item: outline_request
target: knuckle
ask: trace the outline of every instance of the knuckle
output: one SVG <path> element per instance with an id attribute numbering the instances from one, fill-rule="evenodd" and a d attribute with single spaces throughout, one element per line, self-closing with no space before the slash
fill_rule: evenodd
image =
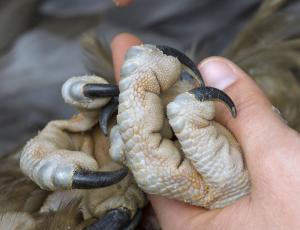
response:
<path id="1" fill-rule="evenodd" d="M 105 84 L 109 82 L 97 76 L 82 76 L 80 77 L 73 77 L 69 79 L 63 84 L 62 89 L 62 95 L 66 103 L 67 103 L 73 106 L 86 109 L 93 109 L 101 107 L 107 103 L 110 99 L 111 98 L 105 98 L 91 99 L 84 96 L 83 91 L 83 87 L 85 84 L 92 83 L 101 83 Z"/>
<path id="2" fill-rule="evenodd" d="M 71 185 L 74 168 L 74 165 L 69 163 L 66 164 L 66 162 L 56 158 L 57 157 L 54 156 L 44 159 L 37 165 L 33 168 L 34 174 L 33 179 L 41 188 L 51 190 L 62 189 L 69 188 Z"/>
<path id="3" fill-rule="evenodd" d="M 52 162 L 48 161 L 41 161 L 40 164 L 37 165 L 34 170 L 35 171 L 34 176 L 34 181 L 43 189 L 51 189 L 53 186 L 51 178 L 52 178 L 54 166 Z"/>
<path id="4" fill-rule="evenodd" d="M 72 165 L 59 165 L 56 169 L 53 174 L 53 184 L 54 184 L 56 188 L 70 188 L 72 184 L 72 179 L 74 172 L 74 166 Z"/>

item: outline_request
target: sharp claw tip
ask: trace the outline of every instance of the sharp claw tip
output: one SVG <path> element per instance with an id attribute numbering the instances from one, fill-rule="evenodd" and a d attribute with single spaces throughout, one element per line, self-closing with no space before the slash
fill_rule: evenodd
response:
<path id="1" fill-rule="evenodd" d="M 119 90 L 117 86 L 116 85 L 101 83 L 88 83 L 83 86 L 83 94 L 85 97 L 92 98 L 99 98 L 116 96 L 119 94 Z"/>
<path id="2" fill-rule="evenodd" d="M 203 86 L 205 85 L 204 81 L 202 78 L 201 74 L 198 69 L 194 62 L 186 55 L 180 51 L 174 48 L 168 46 L 162 45 L 156 45 L 156 49 L 157 48 L 163 52 L 164 54 L 169 55 L 175 57 L 184 65 L 193 72 L 194 76 L 197 80 Z"/>
<path id="3" fill-rule="evenodd" d="M 100 125 L 100 129 L 102 133 L 106 136 L 108 135 L 108 130 L 107 126 L 103 125 Z"/>
<path id="4" fill-rule="evenodd" d="M 237 111 L 235 107 L 231 107 L 232 114 L 233 118 L 236 118 L 237 116 Z"/>
<path id="5" fill-rule="evenodd" d="M 73 175 L 72 188 L 77 189 L 85 189 L 100 188 L 110 186 L 119 182 L 120 181 L 125 177 L 126 177 L 129 171 L 127 167 L 124 167 L 120 169 L 115 171 L 109 171 L 105 172 L 99 171 L 93 171 L 79 170 L 75 171 Z"/>

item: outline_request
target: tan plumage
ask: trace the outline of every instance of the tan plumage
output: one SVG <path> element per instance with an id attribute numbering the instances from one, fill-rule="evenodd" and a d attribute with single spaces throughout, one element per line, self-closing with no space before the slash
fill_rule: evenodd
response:
<path id="1" fill-rule="evenodd" d="M 275 107 L 279 109 L 284 117 L 287 121 L 289 126 L 300 131 L 300 77 L 299 73 L 300 67 L 300 29 L 299 27 L 300 15 L 292 12 L 280 12 L 280 9 L 289 1 L 285 0 L 265 0 L 259 10 L 254 17 L 249 23 L 238 35 L 232 44 L 224 53 L 225 56 L 232 60 L 250 74 L 267 95 Z"/>
<path id="2" fill-rule="evenodd" d="M 111 53 L 110 48 L 105 46 L 104 43 L 99 40 L 94 32 L 89 32 L 84 35 L 81 39 L 81 46 L 83 50 L 84 58 L 84 62 L 87 69 L 91 74 L 94 74 L 102 77 L 110 83 L 115 83 L 113 66 L 112 61 L 112 57 Z"/>
<path id="3" fill-rule="evenodd" d="M 17 152 L 1 160 L 0 179 L 1 186 L 0 201 L 0 230 L 21 229 L 27 230 L 40 229 L 66 229 L 66 226 L 70 226 L 70 229 L 75 229 L 84 224 L 80 208 L 79 207 L 80 202 L 75 199 L 65 203 L 61 202 L 57 210 L 48 210 L 45 212 L 41 212 L 42 207 L 44 206 L 47 199 L 53 193 L 41 189 L 21 172 L 19 166 L 19 156 Z M 66 195 L 71 197 L 71 193 Z"/>
<path id="4" fill-rule="evenodd" d="M 35 222 L 33 218 L 29 213 L 23 212 L 7 212 L 3 213 L 0 213 L 0 229 L 19 230 L 32 230 L 36 228 Z"/>
<path id="5" fill-rule="evenodd" d="M 51 211 L 45 214 L 40 215 L 36 217 L 36 229 L 58 230 L 71 229 L 77 230 L 81 229 L 89 223 L 91 223 L 91 221 L 84 221 L 80 208 L 80 200 L 79 200 L 73 199 L 75 200 L 72 200 L 68 203 L 64 205 L 61 205 L 57 211 Z"/>
<path id="6" fill-rule="evenodd" d="M 97 221 L 104 215 L 107 210 L 121 207 L 125 207 L 134 213 L 136 209 L 144 205 L 146 200 L 144 196 L 132 182 L 132 178 L 128 176 L 120 183 L 104 188 L 87 190 L 79 189 L 52 192 L 43 190 L 22 173 L 19 167 L 19 153 L 15 153 L 5 158 L 1 159 L 0 180 L 1 185 L 0 202 L 0 230 L 12 230 L 16 229 L 33 230 L 43 229 L 47 230 L 68 229 L 81 229 Z M 95 139 L 97 143 L 95 147 L 98 151 L 97 159 L 105 166 L 102 167 L 110 168 L 112 163 L 103 153 L 108 151 L 109 146 L 106 137 L 99 132 L 98 128 L 93 129 Z"/>

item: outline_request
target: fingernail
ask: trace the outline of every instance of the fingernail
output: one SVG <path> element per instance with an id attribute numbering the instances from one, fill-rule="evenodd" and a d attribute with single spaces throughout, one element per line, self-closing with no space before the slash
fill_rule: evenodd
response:
<path id="1" fill-rule="evenodd" d="M 224 62 L 220 60 L 211 59 L 211 60 L 204 61 L 204 62 L 200 64 L 199 69 L 202 75 L 207 86 L 211 86 L 217 88 L 221 90 L 225 89 L 237 80 L 237 76 L 235 74 L 233 70 L 229 65 Z"/>

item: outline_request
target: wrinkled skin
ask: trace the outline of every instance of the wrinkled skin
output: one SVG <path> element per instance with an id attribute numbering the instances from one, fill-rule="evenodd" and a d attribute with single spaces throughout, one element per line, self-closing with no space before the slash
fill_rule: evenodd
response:
<path id="1" fill-rule="evenodd" d="M 191 204 L 209 208 L 220 208 L 225 206 L 245 195 L 249 192 L 250 184 L 247 170 L 243 162 L 241 150 L 235 139 L 228 130 L 213 120 L 215 114 L 214 103 L 210 101 L 199 102 L 191 93 L 185 92 L 174 98 L 180 91 L 175 94 L 171 100 L 160 100 L 160 95 L 172 87 L 175 83 L 182 84 L 179 80 L 182 68 L 180 62 L 175 58 L 165 55 L 153 45 L 131 47 L 127 54 L 121 72 L 122 78 L 119 85 L 120 91 L 117 124 L 113 129 L 110 137 L 112 145 L 110 152 L 113 158 L 122 162 L 130 168 L 138 184 L 145 192 L 178 199 Z M 162 132 L 167 129 L 168 121 L 179 141 L 173 141 Z M 167 104 L 166 112 L 168 120 L 164 118 L 164 109 L 162 104 Z"/>
<path id="2" fill-rule="evenodd" d="M 125 178 L 123 183 L 114 185 L 106 188 L 89 190 L 79 189 L 56 191 L 53 192 L 41 189 L 33 182 L 23 174 L 18 166 L 19 162 L 19 153 L 9 155 L 11 156 L 1 160 L 2 166 L 0 170 L 1 191 L 0 200 L 0 229 L 20 229 L 24 230 L 47 229 L 65 229 L 67 225 L 71 229 L 76 229 L 80 230 L 96 222 L 101 220 L 108 207 L 118 207 L 127 204 L 126 208 L 135 209 L 136 201 L 138 194 L 134 194 L 136 185 L 132 187 L 130 178 Z M 133 202 L 124 201 L 124 199 L 131 199 Z M 98 135 L 99 140 L 106 141 Z M 118 197 L 122 198 L 117 201 Z"/>
<path id="3" fill-rule="evenodd" d="M 73 117 L 69 120 L 52 121 L 35 137 L 29 141 L 23 149 L 21 154 L 20 165 L 24 173 L 43 189 L 58 191 L 46 200 L 47 201 L 41 210 L 56 210 L 55 204 L 59 204 L 60 190 L 70 188 L 72 182 L 70 176 L 77 168 L 98 171 L 110 171 L 119 169 L 120 165 L 112 160 L 109 155 L 109 141 L 107 137 L 99 131 L 98 121 L 99 113 L 99 108 L 106 104 L 110 98 L 95 100 L 91 103 L 84 101 L 73 101 L 64 94 L 66 102 L 81 108 L 81 113 Z M 142 208 L 146 204 L 146 199 L 142 191 L 137 187 L 131 174 L 129 174 L 118 183 L 104 188 L 94 189 L 85 189 L 71 190 L 70 193 L 74 193 L 82 199 L 81 205 L 85 219 L 94 218 L 101 218 L 108 211 L 113 209 L 124 208 L 130 211 L 131 217 L 134 216 L 138 208 Z M 105 83 L 107 82 L 98 77 L 78 77 L 77 79 L 83 79 L 87 82 L 92 82 Z"/>

